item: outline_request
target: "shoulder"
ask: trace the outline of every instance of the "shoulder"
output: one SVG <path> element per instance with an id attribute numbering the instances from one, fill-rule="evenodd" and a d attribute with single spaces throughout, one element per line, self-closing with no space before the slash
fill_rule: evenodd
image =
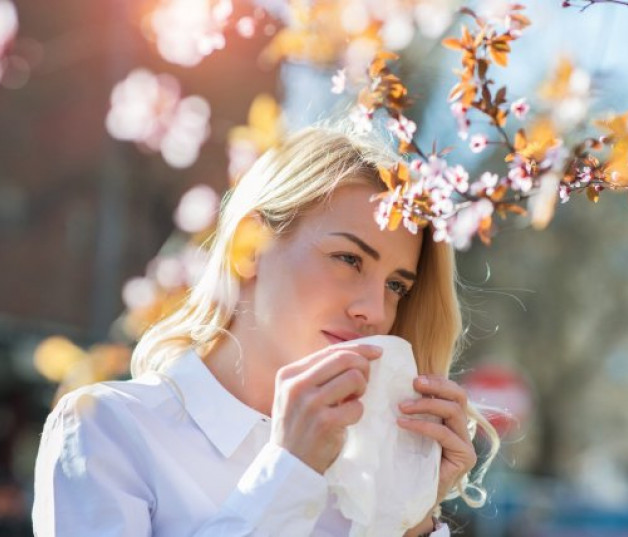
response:
<path id="1" fill-rule="evenodd" d="M 99 383 L 82 387 L 63 396 L 49 415 L 44 428 L 44 435 L 53 428 L 61 428 L 67 431 L 89 430 L 98 429 L 104 431 L 108 430 L 121 432 L 125 429 L 136 428 L 137 424 L 149 416 L 167 409 L 168 406 L 179 407 L 178 402 L 167 382 L 157 375 L 148 375 L 140 379 Z"/>

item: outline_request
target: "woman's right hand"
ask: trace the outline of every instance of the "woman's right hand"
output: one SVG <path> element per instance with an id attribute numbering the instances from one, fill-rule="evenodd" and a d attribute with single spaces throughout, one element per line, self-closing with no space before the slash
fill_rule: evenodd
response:
<path id="1" fill-rule="evenodd" d="M 365 392 L 369 376 L 370 362 L 382 355 L 382 348 L 371 345 L 347 343 L 324 348 L 300 360 L 281 368 L 276 375 L 275 390 L 272 413 L 272 428 L 271 439 L 278 445 L 284 448 L 321 474 L 333 463 L 344 445 L 346 427 L 358 422 L 363 412 L 363 406 L 359 399 Z"/>

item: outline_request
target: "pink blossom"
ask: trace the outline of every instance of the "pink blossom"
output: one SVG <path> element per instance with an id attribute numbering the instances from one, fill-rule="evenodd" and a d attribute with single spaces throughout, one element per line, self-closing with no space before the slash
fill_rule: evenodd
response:
<path id="1" fill-rule="evenodd" d="M 450 227 L 450 231 L 453 247 L 459 250 L 464 250 L 469 248 L 473 236 L 477 231 L 482 220 L 492 214 L 494 209 L 493 205 L 488 199 L 481 199 L 458 212 Z"/>
<path id="2" fill-rule="evenodd" d="M 511 188 L 516 191 L 520 191 L 526 193 L 530 191 L 533 185 L 532 179 L 528 172 L 527 167 L 524 164 L 513 167 L 508 174 L 508 178 L 511 184 Z"/>
<path id="3" fill-rule="evenodd" d="M 450 181 L 458 192 L 463 193 L 467 192 L 469 188 L 469 183 L 468 181 L 469 177 L 468 172 L 460 165 L 458 165 L 453 168 L 448 168 L 445 173 L 446 178 Z"/>
<path id="4" fill-rule="evenodd" d="M 416 124 L 411 120 L 401 114 L 400 114 L 398 119 L 390 119 L 387 124 L 388 129 L 392 131 L 399 139 L 407 143 L 410 143 L 417 128 Z"/>
<path id="5" fill-rule="evenodd" d="M 457 122 L 458 131 L 458 135 L 462 140 L 466 140 L 468 137 L 468 130 L 470 126 L 470 121 L 467 117 L 468 107 L 463 105 L 460 101 L 456 101 L 451 106 L 451 111 L 453 115 Z"/>
<path id="6" fill-rule="evenodd" d="M 568 186 L 564 184 L 560 184 L 559 189 L 559 198 L 560 196 L 561 203 L 566 203 L 570 198 L 570 194 L 571 190 Z"/>
<path id="7" fill-rule="evenodd" d="M 488 172 L 484 172 L 477 181 L 473 182 L 470 187 L 470 194 L 475 195 L 485 194 L 489 196 L 493 194 L 496 187 L 499 181 L 499 175 Z"/>
<path id="8" fill-rule="evenodd" d="M 481 134 L 476 134 L 471 137 L 469 145 L 473 153 L 480 153 L 486 148 L 488 144 L 488 140 L 485 135 Z"/>
<path id="9" fill-rule="evenodd" d="M 447 167 L 447 162 L 443 159 L 440 158 L 435 155 L 430 155 L 427 162 L 422 165 L 421 172 L 430 187 L 435 183 L 442 184 L 442 179 Z"/>
<path id="10" fill-rule="evenodd" d="M 381 231 L 387 228 L 392 210 L 395 205 L 398 201 L 400 192 L 400 186 L 396 187 L 395 191 L 388 193 L 384 198 L 380 200 L 375 216 L 375 220 Z"/>
<path id="11" fill-rule="evenodd" d="M 358 133 L 363 134 L 371 132 L 373 127 L 372 125 L 373 111 L 361 104 L 358 104 L 351 112 L 349 117 L 353 122 Z"/>
<path id="12" fill-rule="evenodd" d="M 334 76 L 332 76 L 332 87 L 331 92 L 335 94 L 340 94 L 345 91 L 346 81 L 346 69 L 338 70 Z"/>
<path id="13" fill-rule="evenodd" d="M 574 186 L 578 188 L 586 185 L 590 182 L 592 178 L 591 171 L 593 170 L 588 166 L 584 166 L 577 174 L 577 181 L 574 182 Z"/>
<path id="14" fill-rule="evenodd" d="M 409 167 L 411 171 L 412 172 L 416 173 L 420 172 L 423 163 L 421 159 L 415 159 L 410 162 Z"/>
<path id="15" fill-rule="evenodd" d="M 451 236 L 449 232 L 447 219 L 442 218 L 433 218 L 432 223 L 434 229 L 432 239 L 433 237 L 434 242 L 442 242 L 451 243 Z"/>
<path id="16" fill-rule="evenodd" d="M 530 107 L 525 98 L 520 98 L 512 103 L 510 107 L 511 112 L 520 120 L 523 120 L 529 111 Z"/>

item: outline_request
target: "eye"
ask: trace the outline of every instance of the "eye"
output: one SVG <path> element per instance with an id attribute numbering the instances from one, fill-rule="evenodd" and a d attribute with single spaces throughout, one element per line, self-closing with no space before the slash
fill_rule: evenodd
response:
<path id="1" fill-rule="evenodd" d="M 362 259 L 358 256 L 353 254 L 347 253 L 342 253 L 340 254 L 335 254 L 333 257 L 352 267 L 356 268 L 359 271 L 362 265 Z"/>
<path id="2" fill-rule="evenodd" d="M 406 296 L 409 292 L 407 285 L 400 281 L 396 280 L 392 280 L 392 281 L 387 282 L 387 287 L 402 298 Z"/>

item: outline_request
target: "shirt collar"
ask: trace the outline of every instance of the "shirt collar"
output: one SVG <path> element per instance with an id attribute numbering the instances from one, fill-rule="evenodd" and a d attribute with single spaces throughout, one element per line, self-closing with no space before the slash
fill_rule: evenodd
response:
<path id="1" fill-rule="evenodd" d="M 165 374 L 175 382 L 183 397 L 183 404 L 185 409 L 206 436 L 223 455 L 228 458 L 232 455 L 258 423 L 270 421 L 268 417 L 246 405 L 224 388 L 202 361 L 194 350 L 190 350 L 179 358 L 166 370 Z"/>

